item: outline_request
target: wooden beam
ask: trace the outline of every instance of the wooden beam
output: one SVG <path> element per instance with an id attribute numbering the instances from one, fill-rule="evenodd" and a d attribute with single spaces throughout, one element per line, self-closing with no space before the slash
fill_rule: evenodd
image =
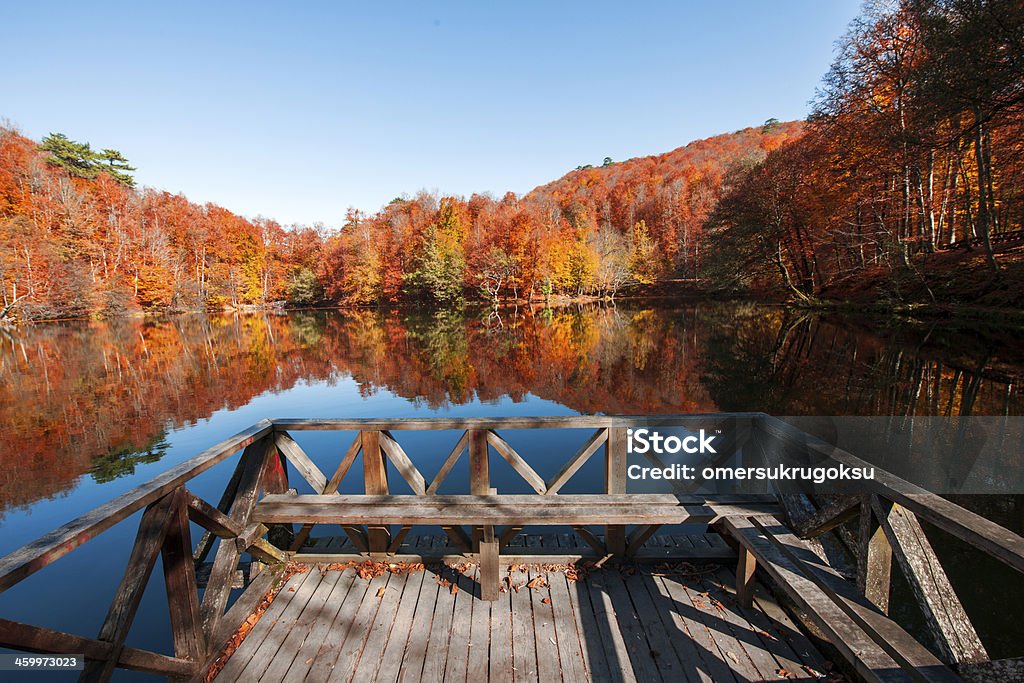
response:
<path id="1" fill-rule="evenodd" d="M 480 591 L 481 599 L 485 601 L 496 601 L 499 596 L 499 580 L 500 568 L 498 542 L 495 538 L 492 526 L 486 526 L 479 545 L 480 549 Z"/>
<path id="2" fill-rule="evenodd" d="M 199 474 L 208 470 L 234 453 L 270 432 L 272 428 L 270 421 L 264 420 L 218 444 L 147 482 L 125 493 L 3 557 L 0 561 L 0 593 L 121 521 L 172 491 Z"/>
<path id="3" fill-rule="evenodd" d="M 393 538 L 391 544 L 388 548 L 388 554 L 394 554 L 400 549 L 403 542 L 412 527 L 411 525 L 403 525 L 398 532 Z"/>
<path id="4" fill-rule="evenodd" d="M 430 497 L 396 496 L 388 497 L 348 495 L 321 496 L 305 495 L 268 495 L 257 506 L 252 519 L 264 523 L 300 523 L 384 526 L 396 524 L 452 526 L 457 525 L 503 525 L 524 526 L 532 524 L 604 525 L 712 523 L 723 517 L 778 512 L 775 504 L 702 504 L 658 503 L 658 495 L 635 494 L 618 501 L 610 501 L 599 494 L 587 496 L 564 496 L 538 497 L 506 495 L 478 496 L 436 496 Z"/>
<path id="5" fill-rule="evenodd" d="M 221 621 L 230 592 L 232 580 L 240 554 L 234 542 L 222 541 L 218 548 L 208 582 L 200 607 L 200 616 L 208 648 L 213 646 L 213 634 Z M 264 455 L 274 446 L 268 438 L 247 447 L 242 456 L 244 464 L 237 494 L 232 504 L 228 515 L 235 523 L 244 528 L 248 523 L 258 497 L 261 477 L 266 460 Z"/>
<path id="6" fill-rule="evenodd" d="M 415 466 L 402 448 L 389 432 L 383 430 L 380 434 L 380 445 L 382 450 L 395 466 L 399 473 L 409 485 L 415 495 L 426 495 L 426 483 L 422 474 Z"/>
<path id="7" fill-rule="evenodd" d="M 637 527 L 629 536 L 627 539 L 626 557 L 635 555 L 651 536 L 655 534 L 661 525 L 657 524 L 650 524 Z"/>
<path id="8" fill-rule="evenodd" d="M 860 499 L 855 496 L 836 496 L 826 505 L 818 510 L 810 517 L 794 527 L 794 530 L 799 537 L 805 539 L 815 537 L 827 532 L 857 516 L 860 511 Z"/>
<path id="9" fill-rule="evenodd" d="M 356 435 L 354 440 L 347 450 L 343 458 L 335 472 L 323 490 L 323 492 L 328 494 L 337 492 L 340 483 L 344 478 L 362 449 L 362 433 Z"/>
<path id="10" fill-rule="evenodd" d="M 851 585 L 829 569 L 811 562 L 820 561 L 805 544 L 773 518 L 726 518 L 720 526 L 757 558 L 758 567 L 772 577 L 776 584 L 814 623 L 852 666 L 860 677 L 869 681 L 907 681 L 909 672 L 914 671 L 913 678 L 929 681 L 956 681 L 956 677 L 942 663 L 895 623 L 864 600 L 846 588 Z"/>
<path id="11" fill-rule="evenodd" d="M 884 613 L 888 615 L 891 583 L 892 549 L 884 532 L 879 526 L 872 510 L 869 496 L 864 496 L 860 503 L 859 535 L 860 539 L 860 551 L 858 555 L 858 587 L 866 597 Z"/>
<path id="12" fill-rule="evenodd" d="M 462 526 L 456 525 L 441 526 L 443 530 L 451 542 L 453 546 L 467 552 L 474 552 L 474 545 L 472 537 L 466 533 Z"/>
<path id="13" fill-rule="evenodd" d="M 223 514 L 227 513 L 237 492 L 243 466 L 242 460 L 240 457 L 235 465 L 229 482 L 222 494 L 216 509 Z M 207 528 L 202 535 L 199 542 L 193 552 L 193 559 L 197 566 L 204 562 L 212 546 L 215 535 Z"/>
<path id="14" fill-rule="evenodd" d="M 172 493 L 151 504 L 143 514 L 125 572 L 96 640 L 112 643 L 110 653 L 105 661 L 92 661 L 87 663 L 80 678 L 86 681 L 108 681 L 116 666 L 148 581 L 167 534 L 172 519 L 176 513 L 180 498 Z"/>
<path id="15" fill-rule="evenodd" d="M 322 494 L 332 494 L 337 492 L 340 483 L 348 472 L 362 448 L 361 434 L 357 434 L 332 477 L 323 485 Z M 315 525 L 308 522 L 297 532 L 289 548 L 290 552 L 298 552 L 304 545 Z"/>
<path id="16" fill-rule="evenodd" d="M 586 527 L 582 526 L 574 526 L 573 528 L 575 533 L 589 545 L 597 554 L 597 555 L 602 557 L 607 554 L 607 549 L 602 541 Z"/>
<path id="17" fill-rule="evenodd" d="M 462 454 L 469 444 L 469 432 L 463 432 L 459 439 L 426 491 L 426 495 L 435 495 L 443 482 Z"/>
<path id="18" fill-rule="evenodd" d="M 269 564 L 273 564 L 286 562 L 288 558 L 284 551 L 263 538 L 256 538 L 252 542 L 245 550 L 256 560 Z"/>
<path id="19" fill-rule="evenodd" d="M 240 553 L 244 552 L 260 537 L 267 533 L 268 527 L 261 523 L 258 522 L 249 524 L 241 534 L 235 539 L 235 543 Z"/>
<path id="20" fill-rule="evenodd" d="M 874 480 L 862 480 L 872 492 L 897 503 L 922 519 L 938 527 L 1023 573 L 1024 569 L 1024 537 L 924 489 L 876 467 Z M 818 438 L 800 431 L 777 418 L 764 414 L 758 424 L 766 433 L 791 445 L 829 457 L 835 462 L 858 467 L 873 466 L 861 459 Z"/>
<path id="21" fill-rule="evenodd" d="M 216 629 L 210 639 L 207 649 L 207 655 L 203 665 L 200 669 L 200 675 L 205 674 L 212 662 L 223 650 L 229 639 L 233 637 L 245 620 L 249 618 L 268 593 L 275 590 L 280 584 L 280 580 L 285 570 L 285 564 L 265 568 L 238 597 L 219 622 Z"/>
<path id="22" fill-rule="evenodd" d="M 740 544 L 738 552 L 738 559 L 736 573 L 736 597 L 741 607 L 748 609 L 753 608 L 753 599 L 755 584 L 755 573 L 757 562 L 755 557 L 745 545 Z"/>
<path id="23" fill-rule="evenodd" d="M 366 494 L 371 495 L 389 494 L 386 464 L 381 447 L 381 431 L 370 430 L 362 432 L 362 445 L 364 476 L 364 485 Z M 387 548 L 390 544 L 390 533 L 387 521 L 368 525 L 367 534 L 370 554 L 373 559 L 382 559 L 386 554 Z"/>
<path id="24" fill-rule="evenodd" d="M 605 443 L 605 494 L 626 494 L 626 430 L 620 427 L 609 428 Z M 626 543 L 625 528 L 621 526 L 605 525 L 605 543 L 608 553 L 621 556 L 625 554 L 627 547 Z"/>
<path id="25" fill-rule="evenodd" d="M 900 566 L 922 610 L 927 625 L 941 651 L 941 657 L 948 663 L 988 661 L 988 655 L 969 618 L 956 595 L 919 522 L 908 510 L 874 496 L 871 501 L 871 506 L 890 544 L 892 553 Z"/>
<path id="26" fill-rule="evenodd" d="M 597 429 L 577 452 L 547 484 L 545 493 L 549 495 L 556 494 L 562 487 L 589 459 L 597 449 L 608 440 L 608 428 Z"/>
<path id="27" fill-rule="evenodd" d="M 77 635 L 0 618 L 0 647 L 10 648 L 30 652 L 59 655 L 78 654 L 84 655 L 87 660 L 102 662 L 110 658 L 114 649 L 114 644 Z M 168 676 L 190 676 L 197 671 L 197 663 L 124 645 L 116 661 L 119 667 L 132 670 Z"/>
<path id="28" fill-rule="evenodd" d="M 483 496 L 488 494 L 490 490 L 489 455 L 487 432 L 480 430 L 471 430 L 466 432 L 468 437 L 470 479 L 470 494 L 477 496 Z M 472 550 L 478 551 L 483 532 L 482 527 L 478 527 L 473 530 L 472 541 Z"/>
<path id="29" fill-rule="evenodd" d="M 795 565 L 838 606 L 913 679 L 925 681 L 960 683 L 954 672 L 919 641 L 860 594 L 853 583 L 841 576 L 837 571 L 808 550 L 805 544 L 782 525 L 772 519 L 763 517 L 753 517 L 749 519 L 779 553 Z"/>
<path id="30" fill-rule="evenodd" d="M 327 478 L 291 436 L 285 431 L 276 431 L 274 435 L 276 445 L 278 449 L 296 469 L 300 474 L 310 485 L 315 492 L 322 492 L 326 488 Z"/>
<path id="31" fill-rule="evenodd" d="M 173 515 L 161 551 L 164 577 L 175 657 L 198 662 L 205 656 L 206 644 L 199 613 L 198 590 L 195 566 L 192 555 L 191 533 L 189 523 L 189 502 L 197 499 L 181 487 L 174 492 Z"/>
<path id="32" fill-rule="evenodd" d="M 241 527 L 233 520 L 220 510 L 186 490 L 185 493 L 188 517 L 194 522 L 218 537 L 224 539 L 236 538 L 242 531 Z"/>
<path id="33" fill-rule="evenodd" d="M 367 535 L 362 526 L 354 524 L 340 524 L 341 528 L 357 551 L 364 555 L 369 553 L 369 547 Z"/>
<path id="34" fill-rule="evenodd" d="M 264 491 L 269 494 L 281 494 L 289 491 L 289 481 L 287 465 L 287 460 L 284 454 L 276 445 L 275 435 L 267 437 L 268 447 L 264 456 L 265 461 L 261 478 L 261 485 Z M 266 533 L 272 544 L 285 548 L 290 547 L 294 539 L 294 530 L 292 524 L 277 524 L 270 527 Z"/>
<path id="35" fill-rule="evenodd" d="M 502 437 L 492 430 L 486 432 L 488 442 L 538 494 L 545 494 L 547 486 L 543 479 Z"/>

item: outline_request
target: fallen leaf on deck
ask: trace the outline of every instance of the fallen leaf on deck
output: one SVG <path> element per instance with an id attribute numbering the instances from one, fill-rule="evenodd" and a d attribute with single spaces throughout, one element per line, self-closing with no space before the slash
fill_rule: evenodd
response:
<path id="1" fill-rule="evenodd" d="M 376 597 L 379 598 L 383 597 L 385 593 L 386 589 L 385 587 L 381 587 L 377 590 L 376 595 Z"/>

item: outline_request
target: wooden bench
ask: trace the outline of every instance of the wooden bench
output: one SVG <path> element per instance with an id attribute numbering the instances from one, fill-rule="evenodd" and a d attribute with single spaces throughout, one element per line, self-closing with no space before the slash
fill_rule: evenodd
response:
<path id="1" fill-rule="evenodd" d="M 826 564 L 801 540 L 774 518 L 762 516 L 724 518 L 718 525 L 721 531 L 737 541 L 740 549 L 737 571 L 737 597 L 742 606 L 750 607 L 756 568 L 760 568 L 772 578 L 778 588 L 807 615 L 863 679 L 869 681 L 922 681 L 949 682 L 963 680 L 912 636 L 858 592 L 855 585 Z"/>
<path id="2" fill-rule="evenodd" d="M 261 524 L 337 524 L 343 527 L 366 524 L 370 528 L 391 525 L 438 525 L 446 528 L 468 526 L 480 528 L 480 534 L 472 549 L 478 553 L 481 566 L 481 597 L 486 600 L 497 600 L 499 589 L 499 539 L 495 537 L 495 526 L 505 526 L 515 530 L 528 525 L 564 525 L 576 527 L 591 525 L 633 525 L 637 527 L 627 541 L 627 554 L 643 545 L 663 524 L 710 524 L 728 516 L 773 513 L 778 509 L 773 496 L 732 495 L 707 497 L 695 495 L 647 494 L 538 495 L 493 494 L 489 495 L 296 495 L 291 493 L 267 495 L 256 505 L 252 519 Z"/>

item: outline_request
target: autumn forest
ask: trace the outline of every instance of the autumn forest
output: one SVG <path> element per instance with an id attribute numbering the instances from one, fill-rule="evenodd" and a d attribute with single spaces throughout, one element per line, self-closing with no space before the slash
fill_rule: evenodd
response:
<path id="1" fill-rule="evenodd" d="M 812 114 L 803 122 L 769 122 L 693 143 L 664 154 L 582 166 L 522 196 L 440 196 L 426 192 L 397 198 L 373 215 L 350 209 L 341 227 L 282 225 L 268 218 L 246 218 L 214 204 L 199 205 L 180 195 L 135 186 L 131 162 L 115 149 L 97 150 L 60 132 L 32 141 L 10 124 L 0 130 L 0 321 L 23 321 L 155 311 L 218 310 L 273 306 L 354 305 L 424 301 L 440 308 L 476 301 L 492 303 L 691 293 L 800 302 L 974 303 L 1020 309 L 1024 205 L 1024 7 L 1019 0 L 904 0 L 898 3 L 869 3 L 838 44 L 836 60 L 814 96 Z"/>

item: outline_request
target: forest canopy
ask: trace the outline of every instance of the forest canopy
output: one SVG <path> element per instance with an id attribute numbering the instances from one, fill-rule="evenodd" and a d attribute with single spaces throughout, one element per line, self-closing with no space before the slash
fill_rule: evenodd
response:
<path id="1" fill-rule="evenodd" d="M 1018 0 L 904 0 L 868 2 L 841 41 L 806 122 L 777 121 L 695 142 L 662 155 L 584 165 L 526 194 L 398 197 L 372 215 L 350 208 L 339 231 L 316 226 L 283 226 L 269 218 L 245 218 L 214 204 L 199 205 L 180 195 L 134 186 L 133 168 L 118 150 L 93 148 L 57 132 L 36 143 L 8 127 L 0 130 L 0 320 L 112 315 L 134 310 L 198 310 L 272 305 L 373 304 L 416 300 L 443 307 L 467 301 L 549 300 L 553 297 L 614 297 L 625 290 L 694 291 L 813 301 L 842 298 L 873 281 L 872 296 L 908 296 L 905 283 L 913 282 L 932 299 L 951 298 L 972 263 L 987 273 L 974 292 L 1007 289 L 1022 261 L 1014 251 L 1024 222 L 1024 5 Z M 928 278 L 937 263 L 951 272 L 952 287 L 942 291 Z"/>

